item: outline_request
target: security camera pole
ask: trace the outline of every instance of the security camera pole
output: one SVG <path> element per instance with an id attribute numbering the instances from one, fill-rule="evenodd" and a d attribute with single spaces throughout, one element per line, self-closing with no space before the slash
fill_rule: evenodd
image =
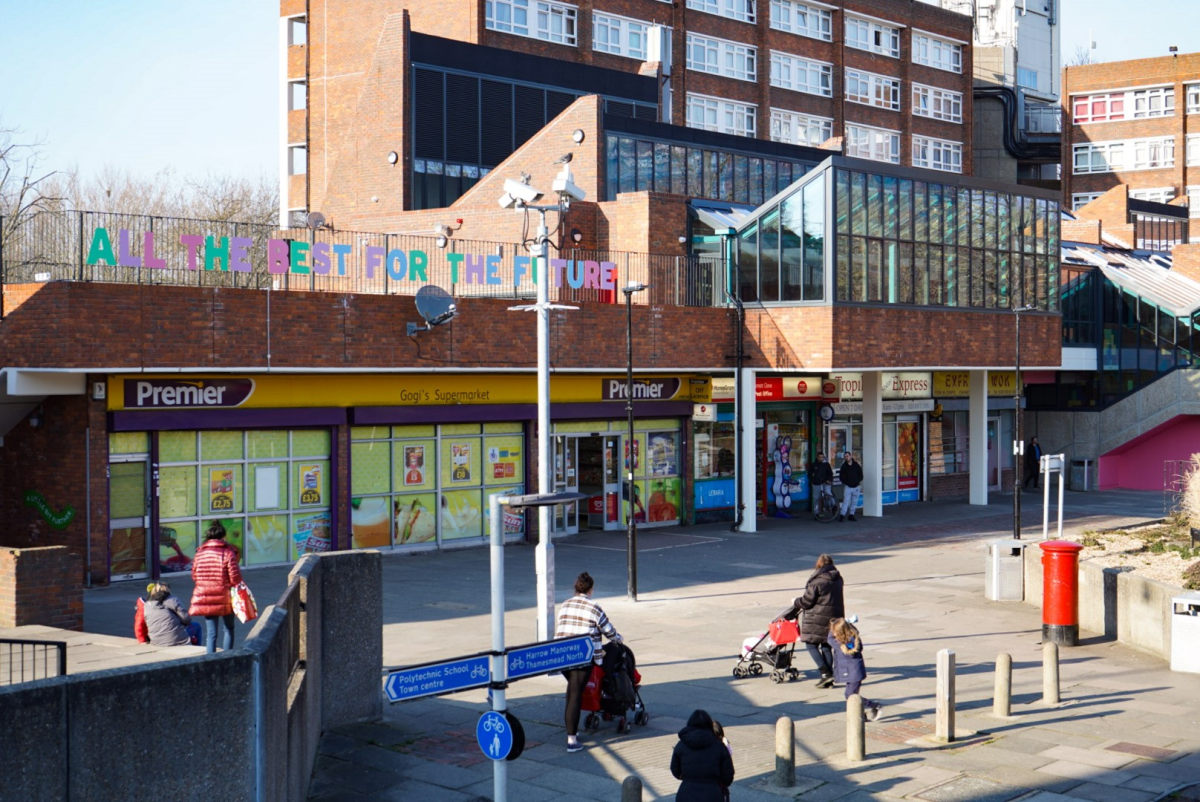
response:
<path id="1" fill-rule="evenodd" d="M 540 220 L 530 254 L 533 260 L 537 291 L 537 304 L 509 307 L 516 311 L 534 311 L 538 312 L 537 345 L 538 446 L 537 451 L 539 496 L 553 494 L 552 464 L 553 460 L 550 413 L 549 348 L 549 309 L 575 309 L 579 307 L 549 304 L 549 266 L 547 245 L 550 241 L 545 214 L 550 211 L 565 213 L 569 208 L 571 199 L 583 200 L 585 193 L 571 182 L 569 167 L 565 165 L 559 179 L 566 174 L 565 188 L 560 188 L 560 179 L 555 180 L 555 191 L 559 192 L 560 203 L 555 205 L 533 205 L 544 194 L 529 186 L 527 180 L 516 182 L 510 179 L 505 182 L 506 192 L 500 198 L 500 206 L 526 212 L 531 210 L 539 212 Z M 539 640 L 552 640 L 555 630 L 555 562 L 551 520 L 552 507 L 540 506 L 538 510 L 539 520 L 539 538 L 535 553 L 537 585 L 537 635 Z"/>

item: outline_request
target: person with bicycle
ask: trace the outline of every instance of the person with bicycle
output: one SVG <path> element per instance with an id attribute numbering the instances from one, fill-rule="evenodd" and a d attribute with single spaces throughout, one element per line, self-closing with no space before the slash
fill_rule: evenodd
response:
<path id="1" fill-rule="evenodd" d="M 810 485 L 812 489 L 813 511 L 819 515 L 821 511 L 822 496 L 831 492 L 833 477 L 832 466 L 828 463 L 823 452 L 819 452 L 810 469 Z"/>

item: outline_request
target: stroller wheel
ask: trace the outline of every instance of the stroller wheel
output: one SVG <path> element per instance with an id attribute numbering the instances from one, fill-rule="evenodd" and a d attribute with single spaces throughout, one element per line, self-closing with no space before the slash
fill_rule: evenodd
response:
<path id="1" fill-rule="evenodd" d="M 793 681 L 799 679 L 800 673 L 797 669 L 793 668 L 789 668 L 787 671 L 788 680 Z"/>
<path id="2" fill-rule="evenodd" d="M 587 716 L 584 723 L 585 729 L 592 730 L 597 730 L 600 725 L 599 717 L 593 712 Z"/>
<path id="3" fill-rule="evenodd" d="M 626 733 L 629 729 L 629 727 L 624 716 L 618 718 L 616 730 L 618 734 L 622 734 Z"/>
<path id="4" fill-rule="evenodd" d="M 735 678 L 744 678 L 748 673 L 745 667 L 738 665 L 732 669 L 732 673 Z"/>
<path id="5" fill-rule="evenodd" d="M 784 672 L 777 671 L 773 671 L 770 676 L 772 682 L 779 684 L 783 682 L 785 677 Z"/>
<path id="6" fill-rule="evenodd" d="M 757 676 L 762 674 L 764 670 L 762 664 L 758 663 L 755 663 L 751 665 L 750 671 L 752 675 Z"/>
<path id="7" fill-rule="evenodd" d="M 644 726 L 648 723 L 649 719 L 648 713 L 644 710 L 642 710 L 635 715 L 634 722 L 640 726 Z"/>

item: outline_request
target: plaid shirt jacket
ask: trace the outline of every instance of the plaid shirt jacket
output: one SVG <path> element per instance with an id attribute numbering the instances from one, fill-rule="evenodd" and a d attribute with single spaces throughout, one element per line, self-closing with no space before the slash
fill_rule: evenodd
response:
<path id="1" fill-rule="evenodd" d="M 584 593 L 572 597 L 563 603 L 558 614 L 555 638 L 573 637 L 583 635 L 591 635 L 595 649 L 594 663 L 600 664 L 603 658 L 602 635 L 611 640 L 620 641 L 620 637 L 600 606 Z"/>

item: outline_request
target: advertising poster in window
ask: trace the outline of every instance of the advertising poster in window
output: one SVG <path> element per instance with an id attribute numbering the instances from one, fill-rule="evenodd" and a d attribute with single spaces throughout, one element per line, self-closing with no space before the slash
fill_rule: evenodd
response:
<path id="1" fill-rule="evenodd" d="M 405 446 L 403 450 L 404 456 L 404 487 L 422 486 L 425 482 L 425 446 Z"/>
<path id="2" fill-rule="evenodd" d="M 298 468 L 300 493 L 299 500 L 299 506 L 319 506 L 323 505 L 322 485 L 321 480 L 322 464 L 300 464 Z"/>
<path id="3" fill-rule="evenodd" d="M 451 483 L 472 483 L 471 468 L 471 443 L 451 443 Z"/>
<path id="4" fill-rule="evenodd" d="M 523 477 L 522 453 L 523 447 L 523 438 L 519 436 L 486 438 L 485 445 L 486 463 L 484 469 L 484 483 L 489 485 L 508 484 L 521 481 Z"/>
<path id="5" fill-rule="evenodd" d="M 197 546 L 196 521 L 182 521 L 160 525 L 159 530 L 159 555 L 161 572 L 166 573 L 186 571 L 190 569 L 193 555 Z"/>
<path id="6" fill-rule="evenodd" d="M 649 481 L 649 494 L 646 506 L 646 515 L 649 524 L 657 523 L 674 522 L 680 520 L 680 504 L 681 482 L 679 478 L 669 478 L 667 479 L 653 479 Z"/>
<path id="7" fill-rule="evenodd" d="M 287 515 L 269 515 L 250 517 L 246 539 L 246 564 L 256 565 L 283 562 L 288 559 L 287 526 Z"/>
<path id="8" fill-rule="evenodd" d="M 209 519 L 200 521 L 200 536 L 202 540 L 209 527 L 214 524 L 219 524 L 223 526 L 226 532 L 225 542 L 236 549 L 240 556 L 240 562 L 245 565 L 244 534 L 244 518 Z"/>
<path id="9" fill-rule="evenodd" d="M 222 467 L 209 469 L 209 497 L 208 512 L 227 512 L 235 509 L 235 498 L 234 469 Z"/>
<path id="10" fill-rule="evenodd" d="M 677 434 L 673 432 L 660 432 L 648 434 L 648 460 L 649 474 L 653 476 L 661 476 L 674 475 L 678 473 L 677 453 Z"/>
<path id="11" fill-rule="evenodd" d="M 523 534 L 525 530 L 525 511 L 519 508 L 515 509 L 506 507 L 502 509 L 503 534 L 506 536 Z M 490 521 L 490 499 L 496 495 L 521 495 L 524 491 L 523 486 L 491 489 L 485 490 L 483 527 L 485 536 L 490 536 L 491 532 Z"/>
<path id="12" fill-rule="evenodd" d="M 482 536 L 482 526 L 481 491 L 476 489 L 443 492 L 441 513 L 442 541 L 465 538 L 477 538 Z"/>
<path id="13" fill-rule="evenodd" d="M 436 511 L 437 507 L 436 493 L 424 493 L 399 496 L 395 497 L 393 511 L 395 523 L 395 545 L 407 545 L 417 543 L 435 542 L 437 533 Z"/>
<path id="14" fill-rule="evenodd" d="M 899 422 L 897 426 L 897 488 L 901 490 L 918 488 L 918 422 Z"/>
<path id="15" fill-rule="evenodd" d="M 390 498 L 385 496 L 363 498 L 351 498 L 351 509 L 352 548 L 367 548 L 389 546 L 391 542 L 390 526 L 391 516 Z"/>
<path id="16" fill-rule="evenodd" d="M 326 552 L 332 550 L 331 525 L 331 515 L 329 511 L 293 516 L 292 542 L 293 546 L 293 558 L 297 559 L 305 554 Z"/>

